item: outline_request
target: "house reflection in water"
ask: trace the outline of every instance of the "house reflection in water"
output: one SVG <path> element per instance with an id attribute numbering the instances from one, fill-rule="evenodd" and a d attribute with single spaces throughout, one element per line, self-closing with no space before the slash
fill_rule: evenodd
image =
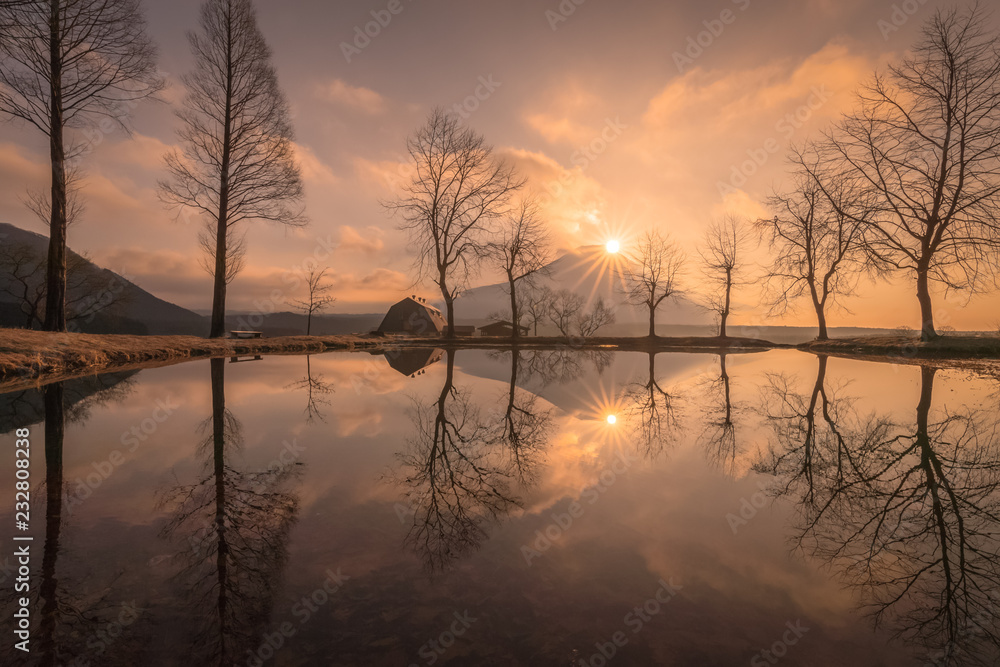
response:
<path id="1" fill-rule="evenodd" d="M 412 378 L 420 374 L 426 368 L 440 361 L 444 355 L 444 350 L 436 348 L 416 348 L 418 349 L 390 350 L 383 353 L 390 367 L 402 374 Z"/>

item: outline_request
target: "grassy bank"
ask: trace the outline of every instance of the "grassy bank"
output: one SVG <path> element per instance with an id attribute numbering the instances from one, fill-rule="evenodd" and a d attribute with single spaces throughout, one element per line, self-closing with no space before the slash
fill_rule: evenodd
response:
<path id="1" fill-rule="evenodd" d="M 307 354 L 336 350 L 381 350 L 399 347 L 434 347 L 460 349 L 510 349 L 513 341 L 508 338 L 465 338 L 454 340 L 419 338 L 360 336 L 279 337 L 246 340 L 208 339 L 190 336 L 154 336 L 63 334 L 0 328 L 0 390 L 8 391 L 88 374 L 166 365 L 197 358 L 226 356 Z M 920 360 L 1000 360 L 1000 337 L 982 336 L 969 337 L 949 336 L 925 343 L 903 335 L 811 341 L 797 346 L 802 351 L 886 362 L 914 362 Z M 519 349 L 592 349 L 649 352 L 752 352 L 791 346 L 781 345 L 758 339 L 705 337 L 597 337 L 586 339 L 566 337 L 527 337 L 516 342 Z"/>
<path id="2" fill-rule="evenodd" d="M 837 339 L 825 341 L 813 341 L 796 346 L 800 349 L 816 353 L 826 353 L 838 355 L 861 356 L 868 358 L 880 357 L 892 359 L 1000 359 L 1000 337 L 987 335 L 975 336 L 942 336 L 932 341 L 924 342 L 913 336 L 901 335 Z"/>
<path id="3" fill-rule="evenodd" d="M 0 329 L 0 383 L 5 390 L 33 384 L 41 377 L 51 380 L 91 373 L 168 364 L 201 357 L 236 356 L 264 354 L 299 354 L 339 349 L 353 349 L 381 346 L 380 341 L 354 336 L 290 337 L 243 340 L 207 339 L 190 336 L 148 336 L 53 333 L 12 329 Z"/>

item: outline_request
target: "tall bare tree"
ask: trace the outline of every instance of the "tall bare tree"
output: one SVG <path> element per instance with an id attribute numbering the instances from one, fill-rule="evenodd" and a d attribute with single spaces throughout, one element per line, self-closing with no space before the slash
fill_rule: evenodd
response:
<path id="1" fill-rule="evenodd" d="M 66 285 L 68 196 L 67 191 L 67 163 L 81 153 L 67 141 L 67 130 L 110 118 L 127 132 L 126 119 L 133 104 L 159 91 L 164 83 L 155 70 L 155 49 L 146 35 L 146 28 L 138 0 L 38 0 L 0 3 L 0 114 L 27 122 L 48 137 L 51 167 L 49 245 L 46 268 L 46 301 L 44 329 L 52 331 L 66 330 Z"/>
<path id="2" fill-rule="evenodd" d="M 478 267 L 478 262 L 488 242 L 488 233 L 494 222 L 507 213 L 510 197 L 524 185 L 513 168 L 498 158 L 482 136 L 462 124 L 455 116 L 439 108 L 433 111 L 425 124 L 408 139 L 407 148 L 415 169 L 413 179 L 399 198 L 386 204 L 386 208 L 402 216 L 401 228 L 407 231 L 416 247 L 418 271 L 431 277 L 440 290 L 445 304 L 449 339 L 455 336 L 454 302 Z"/>
<path id="3" fill-rule="evenodd" d="M 744 219 L 735 215 L 728 215 L 721 219 L 711 222 L 705 234 L 704 246 L 700 251 L 704 273 L 712 292 L 708 295 L 709 307 L 719 317 L 719 336 L 723 338 L 727 336 L 727 322 L 732 310 L 732 288 L 744 282 L 749 247 L 751 240 L 750 228 Z"/>
<path id="4" fill-rule="evenodd" d="M 877 200 L 878 212 L 869 220 L 873 233 L 868 235 L 870 251 L 892 269 L 915 277 L 923 340 L 936 338 L 931 290 L 934 283 L 973 294 L 987 285 L 986 277 L 995 276 L 1000 255 L 1000 223 L 997 218 L 1000 207 L 1000 51 L 996 46 L 998 35 L 983 27 L 988 23 L 986 12 L 978 5 L 968 10 L 941 10 L 925 25 L 923 37 L 905 60 L 879 73 L 860 91 L 857 110 L 847 116 L 828 136 L 828 152 L 841 162 L 846 173 L 862 182 Z"/>
<path id="5" fill-rule="evenodd" d="M 328 293 L 333 289 L 333 285 L 325 282 L 329 268 L 325 267 L 321 269 L 315 268 L 310 270 L 306 278 L 307 298 L 303 300 L 292 300 L 291 304 L 307 316 L 307 335 L 311 335 L 311 323 L 313 315 L 321 312 L 337 301 Z"/>
<path id="6" fill-rule="evenodd" d="M 502 270 L 507 281 L 510 300 L 512 330 L 514 339 L 521 336 L 520 328 L 522 319 L 522 301 L 517 288 L 522 284 L 530 288 L 534 285 L 534 279 L 543 274 L 547 265 L 551 259 L 550 238 L 539 217 L 536 205 L 530 200 L 524 200 L 516 211 L 504 218 L 498 231 L 496 239 L 488 244 L 487 253 L 495 264 Z"/>
<path id="7" fill-rule="evenodd" d="M 864 222 L 870 210 L 866 204 L 864 194 L 850 187 L 847 181 L 835 175 L 827 177 L 811 167 L 796 174 L 793 187 L 787 192 L 774 194 L 769 202 L 774 218 L 757 220 L 754 227 L 772 250 L 773 262 L 764 277 L 764 299 L 771 307 L 771 314 L 783 314 L 793 307 L 796 301 L 807 295 L 817 317 L 819 340 L 828 340 L 827 309 L 841 298 L 855 292 L 861 275 L 872 266 L 864 250 Z M 808 159 L 801 152 L 796 159 Z"/>
<path id="8" fill-rule="evenodd" d="M 231 238 L 236 228 L 249 220 L 264 220 L 288 226 L 305 226 L 302 204 L 303 191 L 299 168 L 294 157 L 293 135 L 289 107 L 279 86 L 270 51 L 258 26 L 252 0 L 208 0 L 201 6 L 200 31 L 189 33 L 188 37 L 196 62 L 194 71 L 182 78 L 188 92 L 178 116 L 183 123 L 178 135 L 184 148 L 170 152 L 165 159 L 170 178 L 160 184 L 162 198 L 168 205 L 191 208 L 208 216 L 210 228 L 207 238 L 215 247 L 208 253 L 214 265 L 213 307 L 210 337 L 224 336 L 227 286 L 240 266 L 232 261 Z"/>
<path id="9" fill-rule="evenodd" d="M 681 276 L 685 259 L 684 253 L 676 244 L 666 236 L 655 230 L 647 232 L 639 242 L 635 257 L 623 269 L 624 282 L 623 287 L 626 302 L 634 306 L 647 308 L 649 316 L 649 337 L 655 338 L 656 311 L 664 301 L 679 294 Z"/>

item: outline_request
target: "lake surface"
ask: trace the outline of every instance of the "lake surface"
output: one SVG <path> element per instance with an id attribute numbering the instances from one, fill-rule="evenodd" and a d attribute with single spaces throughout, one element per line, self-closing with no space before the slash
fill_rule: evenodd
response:
<path id="1" fill-rule="evenodd" d="M 7 624 L 18 607 L 13 535 L 30 536 L 31 659 L 14 649 L 9 631 L 2 648 L 3 664 L 96 665 L 896 665 L 997 664 L 1000 609 L 1000 383 L 967 371 L 818 357 L 790 350 L 738 355 L 661 353 L 507 352 L 410 350 L 383 356 L 341 353 L 239 362 L 222 359 L 72 381 L 0 396 L 0 426 L 6 452 L 0 480 L 5 547 L 0 559 Z M 14 430 L 30 429 L 30 530 L 14 531 Z"/>

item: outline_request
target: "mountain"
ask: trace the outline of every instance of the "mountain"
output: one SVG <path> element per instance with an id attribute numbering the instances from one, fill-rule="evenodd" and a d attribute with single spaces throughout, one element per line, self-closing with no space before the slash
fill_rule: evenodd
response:
<path id="1" fill-rule="evenodd" d="M 79 311 L 87 314 L 70 321 L 71 328 L 88 333 L 123 333 L 161 335 L 180 334 L 205 335 L 208 329 L 206 318 L 155 296 L 115 272 L 100 267 L 70 249 L 68 261 L 72 268 L 67 298 Z M 5 223 L 0 223 L 0 326 L 25 327 L 25 316 L 20 309 L 24 294 L 37 295 L 44 280 L 44 266 L 48 243 L 48 237 Z M 93 314 L 89 314 L 96 300 L 112 302 L 109 306 Z"/>
<path id="2" fill-rule="evenodd" d="M 226 318 L 227 330 L 248 329 L 260 331 L 267 337 L 303 335 L 306 331 L 307 319 L 302 313 L 281 312 L 262 316 L 245 313 L 229 313 Z M 342 335 L 368 332 L 377 329 L 385 314 L 313 314 L 311 331 L 313 335 Z"/>
<path id="3" fill-rule="evenodd" d="M 647 322 L 647 312 L 624 303 L 620 287 L 623 283 L 621 266 L 625 260 L 618 255 L 609 254 L 604 246 L 586 246 L 566 254 L 547 265 L 546 274 L 537 282 L 541 286 L 555 290 L 568 289 L 588 298 L 591 303 L 601 296 L 606 302 L 616 306 L 618 324 Z M 486 321 L 492 313 L 509 311 L 509 298 L 506 282 L 470 289 L 455 303 L 456 317 L 465 320 Z M 683 297 L 666 301 L 657 311 L 657 322 L 679 325 L 703 325 L 712 323 L 712 316 L 690 299 Z"/>

